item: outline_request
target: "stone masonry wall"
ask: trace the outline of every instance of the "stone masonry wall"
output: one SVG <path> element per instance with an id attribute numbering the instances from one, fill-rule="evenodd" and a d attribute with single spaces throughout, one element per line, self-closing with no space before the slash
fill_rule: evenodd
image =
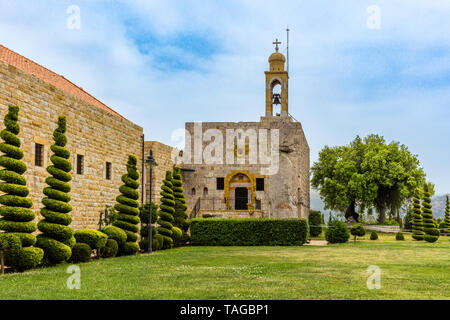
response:
<path id="1" fill-rule="evenodd" d="M 138 160 L 138 170 L 141 171 L 141 137 L 143 132 L 142 128 L 127 120 L 110 112 L 91 105 L 82 100 L 5 63 L 0 61 L 0 117 L 2 121 L 7 111 L 9 103 L 20 106 L 19 117 L 19 122 L 21 129 L 19 136 L 25 156 L 24 160 L 28 167 L 25 175 L 33 204 L 33 209 L 37 215 L 37 220 L 41 219 L 39 211 L 42 206 L 41 200 L 44 196 L 41 190 L 46 186 L 45 180 L 49 175 L 46 170 L 47 165 L 51 165 L 50 158 L 52 154 L 50 147 L 53 143 L 52 134 L 56 126 L 58 116 L 67 116 L 67 128 L 68 148 L 71 153 L 73 168 L 71 173 L 73 178 L 70 183 L 72 187 L 70 194 L 72 198 L 70 204 L 74 207 L 71 213 L 73 220 L 71 225 L 74 229 L 87 228 L 97 228 L 100 211 L 104 209 L 106 205 L 114 205 L 116 197 L 119 193 L 118 188 L 122 185 L 121 177 L 126 171 L 126 164 L 129 154 L 135 155 Z M 36 166 L 34 161 L 35 143 L 44 144 L 44 162 L 42 167 Z M 76 154 L 84 155 L 84 174 L 80 175 L 76 174 Z M 106 179 L 106 162 L 112 162 L 111 180 Z M 4 128 L 3 122 L 0 127 Z"/>
<path id="2" fill-rule="evenodd" d="M 150 153 L 150 148 L 153 152 L 153 156 L 155 160 L 158 165 L 153 168 L 153 172 L 152 197 L 152 202 L 160 203 L 160 198 L 161 186 L 166 175 L 166 171 L 173 170 L 174 162 L 172 159 L 172 152 L 175 148 L 156 141 L 145 141 L 144 146 L 144 150 L 145 158 L 146 160 Z M 150 183 L 149 167 L 146 165 L 144 174 L 145 178 L 145 198 L 147 202 L 149 200 L 150 188 Z"/>

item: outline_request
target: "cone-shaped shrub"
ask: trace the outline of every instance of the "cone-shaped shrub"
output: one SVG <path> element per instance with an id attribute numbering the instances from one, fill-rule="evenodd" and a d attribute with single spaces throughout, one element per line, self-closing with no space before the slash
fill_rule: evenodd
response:
<path id="1" fill-rule="evenodd" d="M 412 221 L 412 230 L 413 234 L 412 237 L 416 240 L 421 241 L 419 240 L 423 240 L 424 235 L 423 228 L 423 221 L 421 211 L 420 197 L 420 193 L 419 189 L 416 189 L 415 192 L 413 199 Z"/>
<path id="2" fill-rule="evenodd" d="M 27 169 L 26 165 L 21 159 L 25 156 L 20 148 L 21 142 L 17 135 L 20 133 L 20 127 L 18 123 L 18 117 L 19 107 L 10 105 L 8 112 L 4 119 L 5 129 L 0 132 L 0 137 L 5 141 L 0 144 L 0 151 L 4 154 L 0 156 L 0 166 L 4 167 L 0 172 L 0 190 L 4 194 L 0 196 L 0 217 L 0 229 L 17 236 L 21 243 L 21 248 L 15 253 L 16 257 L 10 262 L 10 266 L 21 271 L 35 267 L 41 261 L 43 254 L 42 249 L 30 247 L 36 243 L 36 237 L 32 234 L 36 229 L 36 225 L 33 221 L 35 217 L 34 212 L 30 209 L 32 206 L 32 202 L 28 197 L 29 191 L 26 185 L 26 180 L 22 175 Z"/>
<path id="3" fill-rule="evenodd" d="M 184 194 L 183 184 L 181 176 L 181 169 L 174 165 L 172 182 L 173 186 L 173 193 L 175 202 L 175 206 L 174 221 L 173 225 L 178 228 L 183 232 L 180 238 L 176 229 L 175 231 L 177 234 L 172 237 L 176 244 L 181 244 L 186 243 L 189 239 L 187 232 L 189 228 L 190 224 L 188 220 L 187 208 L 185 199 Z"/>
<path id="4" fill-rule="evenodd" d="M 113 223 L 113 225 L 123 230 L 127 234 L 127 238 L 126 242 L 120 245 L 118 255 L 131 255 L 135 254 L 139 251 L 139 247 L 137 243 L 139 228 L 140 221 L 139 216 L 139 194 L 136 190 L 140 187 L 138 181 L 139 175 L 137 171 L 137 160 L 135 156 L 129 154 L 127 165 L 127 173 L 123 175 L 121 179 L 124 184 L 119 189 L 121 195 L 117 196 L 116 200 L 118 203 L 113 207 L 118 211 L 117 218 Z"/>
<path id="5" fill-rule="evenodd" d="M 434 242 L 438 240 L 440 234 L 438 229 L 433 219 L 432 207 L 431 202 L 431 196 L 429 192 L 428 186 L 429 185 L 425 184 L 423 197 L 422 204 L 422 211 L 424 231 L 425 232 L 424 239 L 428 242 Z"/>
<path id="6" fill-rule="evenodd" d="M 69 226 L 72 220 L 69 214 L 73 209 L 69 203 L 71 199 L 68 194 L 71 189 L 69 182 L 72 178 L 69 172 L 73 169 L 70 160 L 70 151 L 65 147 L 67 143 L 67 139 L 65 135 L 66 129 L 66 117 L 58 117 L 58 125 L 53 134 L 54 144 L 50 147 L 54 154 L 49 158 L 53 164 L 47 167 L 47 172 L 51 174 L 45 181 L 48 186 L 43 189 L 43 193 L 47 196 L 42 199 L 43 207 L 40 212 L 44 219 L 38 222 L 38 229 L 43 233 L 37 236 L 37 246 L 43 249 L 45 262 L 49 264 L 57 264 L 69 260 L 71 256 L 71 249 L 75 243 L 74 232 Z"/>
<path id="7" fill-rule="evenodd" d="M 148 251 L 148 235 L 149 229 L 148 229 L 150 213 L 150 203 L 146 202 L 143 206 L 140 207 L 140 219 L 142 223 L 142 226 L 140 230 L 141 239 L 139 243 L 140 248 L 144 251 Z M 152 251 L 160 250 L 162 247 L 162 241 L 158 241 L 157 237 L 158 238 L 163 236 L 157 234 L 157 229 L 154 227 L 152 227 Z M 151 206 L 152 218 L 151 220 L 152 224 L 156 224 L 158 217 L 158 206 L 156 203 L 152 202 Z"/>
<path id="8" fill-rule="evenodd" d="M 173 233 L 172 229 L 173 229 L 174 218 L 173 216 L 175 212 L 175 204 L 173 192 L 172 175 L 171 171 L 166 171 L 166 177 L 163 181 L 160 194 L 163 197 L 159 200 L 161 201 L 160 209 L 158 213 L 159 219 L 158 217 L 157 223 L 160 225 L 157 229 L 158 233 L 163 236 L 163 249 L 168 249 L 173 247 L 173 238 L 172 240 Z"/>
<path id="9" fill-rule="evenodd" d="M 447 194 L 446 200 L 446 204 L 445 217 L 443 223 L 444 223 L 442 232 L 449 233 L 450 233 L 450 202 L 449 197 Z"/>

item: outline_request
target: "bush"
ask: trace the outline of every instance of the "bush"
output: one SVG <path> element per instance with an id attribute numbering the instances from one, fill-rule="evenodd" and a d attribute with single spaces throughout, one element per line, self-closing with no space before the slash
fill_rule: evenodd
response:
<path id="1" fill-rule="evenodd" d="M 70 261 L 74 263 L 86 262 L 90 261 L 91 256 L 92 254 L 92 250 L 90 246 L 88 244 L 84 243 L 77 243 L 73 246 L 72 250 L 72 254 L 70 260 Z"/>
<path id="2" fill-rule="evenodd" d="M 75 235 L 74 235 L 77 243 L 84 243 L 88 245 L 92 249 L 99 249 L 103 248 L 106 244 L 108 237 L 106 234 L 97 230 L 89 229 L 83 229 L 75 231 Z"/>
<path id="3" fill-rule="evenodd" d="M 446 203 L 445 216 L 440 228 L 442 228 L 441 232 L 449 234 L 450 232 L 450 202 L 448 194 L 446 197 Z"/>
<path id="4" fill-rule="evenodd" d="M 114 239 L 117 243 L 120 246 L 124 244 L 126 242 L 127 238 L 127 234 L 121 229 L 117 227 L 113 226 L 108 226 L 101 229 L 101 233 L 102 232 L 108 236 L 108 239 Z"/>
<path id="5" fill-rule="evenodd" d="M 361 237 L 365 235 L 366 233 L 365 229 L 362 223 L 357 223 L 353 224 L 350 230 L 350 232 L 354 237 L 354 241 L 356 241 L 356 239 L 358 236 Z"/>
<path id="6" fill-rule="evenodd" d="M 328 242 L 333 244 L 336 243 L 345 243 L 349 240 L 350 236 L 350 233 L 345 223 L 341 221 L 332 221 L 329 225 L 327 230 L 325 234 L 325 237 Z"/>
<path id="7" fill-rule="evenodd" d="M 422 209 L 423 223 L 425 235 L 424 236 L 424 240 L 428 242 L 435 242 L 438 240 L 440 233 L 433 219 L 433 215 L 431 202 L 430 193 L 428 188 L 428 184 L 425 184 L 422 205 Z"/>
<path id="8" fill-rule="evenodd" d="M 73 208 L 69 205 L 70 197 L 68 193 L 71 189 L 69 182 L 72 178 L 70 174 L 72 167 L 70 160 L 70 151 L 66 148 L 67 140 L 65 135 L 66 129 L 66 117 L 58 117 L 58 125 L 53 134 L 54 144 L 50 147 L 54 154 L 50 158 L 53 165 L 48 166 L 46 171 L 53 175 L 45 180 L 48 187 L 43 188 L 43 193 L 47 196 L 42 199 L 43 207 L 40 212 L 44 219 L 38 222 L 38 228 L 42 233 L 39 237 L 36 245 L 44 250 L 44 258 L 48 264 L 57 264 L 68 260 L 71 256 L 71 247 L 74 243 L 73 234 L 73 229 L 69 227 L 72 220 L 69 214 Z"/>
<path id="9" fill-rule="evenodd" d="M 112 239 L 108 239 L 105 246 L 100 250 L 100 254 L 102 258 L 107 258 L 114 257 L 117 255 L 119 246 L 116 240 Z"/>
<path id="10" fill-rule="evenodd" d="M 135 156 L 129 155 L 127 165 L 127 174 L 122 175 L 122 181 L 124 184 L 118 189 L 122 194 L 116 197 L 117 204 L 114 207 L 118 212 L 117 218 L 112 225 L 121 229 L 126 233 L 127 237 L 126 242 L 119 246 L 119 255 L 132 255 L 139 251 L 139 247 L 136 242 L 138 237 L 136 233 L 140 230 L 138 226 L 140 222 L 139 215 L 139 201 L 138 203 L 139 194 L 136 190 L 139 186 L 138 180 L 139 176 L 136 165 L 137 164 L 137 160 Z M 137 251 L 132 252 L 133 248 Z"/>
<path id="11" fill-rule="evenodd" d="M 378 240 L 378 235 L 376 231 L 372 231 L 371 233 L 370 240 Z"/>
<path id="12" fill-rule="evenodd" d="M 310 228 L 310 235 L 311 237 L 315 237 L 319 236 L 322 232 L 322 219 L 323 221 L 322 215 L 320 211 L 311 210 L 308 219 L 309 224 Z"/>
<path id="13" fill-rule="evenodd" d="M 164 240 L 163 236 L 159 234 L 153 233 L 152 242 L 152 251 L 155 251 L 160 250 L 163 248 Z M 141 250 L 145 252 L 149 251 L 148 250 L 148 237 L 140 240 L 139 245 Z"/>
<path id="14" fill-rule="evenodd" d="M 401 241 L 405 240 L 404 236 L 402 232 L 398 232 L 396 235 L 396 240 Z"/>
<path id="15" fill-rule="evenodd" d="M 158 213 L 159 218 L 158 218 L 157 222 L 160 226 L 157 228 L 157 232 L 163 236 L 163 249 L 167 249 L 172 248 L 173 244 L 173 238 L 172 240 L 173 232 L 173 227 L 175 208 L 175 198 L 173 194 L 172 174 L 170 170 L 166 172 L 166 177 L 163 181 L 160 194 L 163 197 L 159 200 L 161 201 L 160 210 Z"/>
<path id="16" fill-rule="evenodd" d="M 30 247 L 36 243 L 36 238 L 32 233 L 38 228 L 34 222 L 35 214 L 31 209 L 32 205 L 32 201 L 28 198 L 29 191 L 26 185 L 26 180 L 22 175 L 26 172 L 27 168 L 26 164 L 22 161 L 24 155 L 21 149 L 21 141 L 18 137 L 20 130 L 18 122 L 19 107 L 11 105 L 9 105 L 7 114 L 4 119 L 5 128 L 0 133 L 0 137 L 5 141 L 0 144 L 0 151 L 4 154 L 0 156 L 0 166 L 5 167 L 0 172 L 0 179 L 4 181 L 0 185 L 0 202 L 3 206 L 0 209 L 0 230 L 6 231 L 5 233 L 18 236 L 16 238 L 9 236 L 2 236 L 2 241 L 4 246 L 13 246 L 6 251 L 9 256 L 8 265 L 18 271 L 22 271 L 33 268 L 38 265 L 42 258 L 42 250 Z M 12 245 L 18 241 L 20 242 L 20 249 Z"/>
<path id="17" fill-rule="evenodd" d="M 191 245 L 219 246 L 273 246 L 280 245 L 284 246 L 297 245 L 302 245 L 308 240 L 308 223 L 306 219 L 193 219 L 191 222 Z"/>

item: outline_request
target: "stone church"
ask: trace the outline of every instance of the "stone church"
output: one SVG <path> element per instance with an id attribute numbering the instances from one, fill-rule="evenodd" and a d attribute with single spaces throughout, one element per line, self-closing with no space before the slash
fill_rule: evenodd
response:
<path id="1" fill-rule="evenodd" d="M 269 70 L 265 72 L 265 115 L 261 117 L 259 122 L 220 122 L 186 123 L 186 131 L 185 148 L 183 156 L 183 173 L 185 185 L 185 195 L 188 206 L 192 208 L 191 217 L 220 217 L 241 218 L 260 217 L 283 218 L 305 218 L 309 215 L 310 205 L 310 150 L 301 124 L 289 114 L 288 103 L 288 87 L 289 75 L 285 68 L 286 57 L 278 51 L 278 41 L 276 41 L 276 51 L 268 57 Z M 274 113 L 274 107 L 281 105 L 280 113 Z"/>
<path id="2" fill-rule="evenodd" d="M 64 77 L 5 47 L 0 44 L 0 118 L 4 119 L 9 104 L 19 105 L 20 137 L 28 169 L 24 175 L 26 179 L 37 220 L 42 219 L 39 215 L 47 173 L 46 168 L 50 163 L 52 136 L 58 116 L 66 116 L 68 145 L 72 158 L 71 204 L 73 208 L 71 225 L 74 229 L 87 228 L 97 228 L 100 215 L 107 205 L 113 205 L 121 184 L 121 176 L 126 170 L 125 166 L 129 153 L 136 156 L 141 177 L 140 202 L 148 201 L 150 194 L 149 170 L 143 165 L 151 149 L 158 166 L 154 168 L 153 178 L 152 199 L 159 203 L 159 192 L 166 170 L 171 170 L 175 162 L 182 167 L 185 186 L 185 194 L 191 217 L 307 217 L 310 206 L 309 183 L 309 147 L 300 123 L 293 119 L 288 112 L 288 73 L 285 69 L 286 58 L 277 50 L 269 57 L 269 71 L 265 71 L 266 81 L 266 100 L 265 115 L 257 122 L 231 122 L 186 123 L 186 144 L 182 154 L 174 148 L 155 141 L 144 141 L 143 128 L 127 119 Z M 274 106 L 281 106 L 281 113 L 273 113 Z M 223 144 L 218 143 L 221 135 Z"/>

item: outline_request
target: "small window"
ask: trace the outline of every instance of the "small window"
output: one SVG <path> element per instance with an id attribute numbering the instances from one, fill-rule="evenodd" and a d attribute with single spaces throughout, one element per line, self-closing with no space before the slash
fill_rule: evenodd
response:
<path id="1" fill-rule="evenodd" d="M 84 156 L 82 155 L 77 155 L 77 174 L 81 174 L 80 175 L 84 173 Z"/>
<path id="2" fill-rule="evenodd" d="M 261 210 L 261 201 L 260 199 L 256 199 L 255 208 L 257 210 Z"/>
<path id="3" fill-rule="evenodd" d="M 38 166 L 43 166 L 43 156 L 44 146 L 41 144 L 36 143 L 35 146 L 35 165 Z"/>
<path id="4" fill-rule="evenodd" d="M 203 190 L 203 196 L 207 196 L 208 194 L 208 188 L 205 187 Z"/>
<path id="5" fill-rule="evenodd" d="M 216 179 L 217 185 L 217 190 L 224 190 L 224 178 L 222 177 L 223 178 L 218 178 Z"/>
<path id="6" fill-rule="evenodd" d="M 264 178 L 256 178 L 256 191 L 264 191 Z"/>
<path id="7" fill-rule="evenodd" d="M 191 195 L 195 195 L 196 193 L 196 192 L 195 188 L 192 188 L 191 193 Z"/>
<path id="8" fill-rule="evenodd" d="M 111 180 L 111 164 L 110 162 L 106 162 L 106 178 L 107 180 Z"/>

